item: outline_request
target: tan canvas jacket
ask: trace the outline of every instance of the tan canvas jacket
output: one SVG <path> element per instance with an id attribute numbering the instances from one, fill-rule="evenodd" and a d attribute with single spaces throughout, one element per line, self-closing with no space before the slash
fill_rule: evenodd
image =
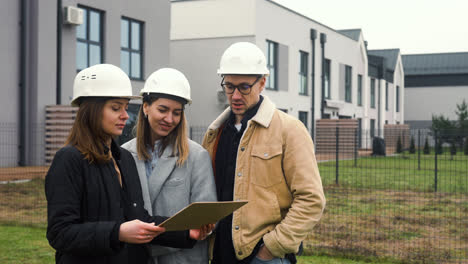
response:
<path id="1" fill-rule="evenodd" d="M 249 121 L 246 129 L 240 141 L 235 172 L 234 195 L 234 200 L 248 200 L 250 203 L 233 213 L 232 233 L 234 249 L 239 260 L 249 256 L 260 239 L 263 238 L 264 243 L 274 256 L 283 258 L 286 253 L 296 253 L 301 243 L 321 217 L 325 204 L 325 200 L 321 180 L 316 161 L 313 142 L 304 125 L 298 120 L 276 109 L 275 105 L 264 95 L 264 99 L 256 115 Z M 231 109 L 227 108 L 210 126 L 203 140 L 203 145 L 213 158 L 214 148 L 219 128 L 229 117 Z"/>

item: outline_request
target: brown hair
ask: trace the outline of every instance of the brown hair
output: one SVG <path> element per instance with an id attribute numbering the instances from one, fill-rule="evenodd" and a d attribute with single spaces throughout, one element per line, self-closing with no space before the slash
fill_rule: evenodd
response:
<path id="1" fill-rule="evenodd" d="M 182 166 L 188 158 L 189 151 L 187 129 L 187 124 L 184 111 L 181 114 L 181 119 L 179 123 L 173 131 L 165 137 L 162 138 L 162 143 L 158 151 L 160 157 L 166 148 L 169 144 L 173 146 L 172 156 L 178 156 L 177 166 Z M 147 151 L 148 146 L 153 147 L 154 143 L 151 137 L 152 131 L 147 118 L 145 118 L 143 111 L 143 104 L 142 104 L 139 111 L 138 120 L 136 127 L 137 148 L 138 158 L 145 161 L 151 159 L 151 154 Z M 150 105 L 160 97 L 155 96 L 150 94 L 143 97 L 143 103 Z"/>
<path id="2" fill-rule="evenodd" d="M 96 97 L 98 98 L 88 98 L 82 101 L 79 107 L 73 126 L 67 139 L 65 145 L 71 145 L 76 147 L 90 163 L 102 163 L 110 161 L 111 157 L 106 151 L 104 143 L 112 136 L 105 133 L 102 127 L 103 112 L 104 106 L 108 98 Z"/>

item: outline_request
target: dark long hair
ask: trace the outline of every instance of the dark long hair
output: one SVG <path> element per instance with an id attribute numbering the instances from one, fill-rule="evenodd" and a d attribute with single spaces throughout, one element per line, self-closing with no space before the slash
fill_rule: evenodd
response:
<path id="1" fill-rule="evenodd" d="M 66 141 L 65 145 L 71 145 L 76 147 L 90 163 L 104 163 L 110 161 L 111 157 L 105 150 L 105 143 L 112 137 L 105 133 L 102 127 L 103 112 L 104 106 L 108 98 L 96 97 L 98 98 L 87 98 L 81 102 L 71 131 Z"/>

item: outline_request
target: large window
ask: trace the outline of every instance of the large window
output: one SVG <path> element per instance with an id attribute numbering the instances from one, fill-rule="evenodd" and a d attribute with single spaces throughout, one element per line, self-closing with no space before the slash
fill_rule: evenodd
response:
<path id="1" fill-rule="evenodd" d="M 308 112 L 300 111 L 299 110 L 298 116 L 300 121 L 304 124 L 307 129 L 308 126 Z"/>
<path id="2" fill-rule="evenodd" d="M 302 95 L 307 95 L 308 93 L 308 77 L 307 79 L 308 73 L 308 53 L 301 51 L 300 52 L 300 66 L 299 77 L 300 81 L 299 94 Z"/>
<path id="3" fill-rule="evenodd" d="M 130 78 L 135 79 L 142 79 L 143 73 L 142 60 L 143 56 L 142 49 L 143 51 L 142 42 L 143 23 L 135 20 L 123 17 L 121 20 L 121 47 L 120 60 L 121 68 L 128 74 Z"/>
<path id="4" fill-rule="evenodd" d="M 331 73 L 330 68 L 331 62 L 329 59 L 325 59 L 324 62 L 324 96 L 326 99 L 330 99 L 331 97 L 330 87 Z"/>
<path id="5" fill-rule="evenodd" d="M 78 71 L 94 65 L 102 63 L 103 59 L 103 25 L 102 21 L 103 13 L 98 10 L 82 6 L 79 6 L 79 8 L 83 9 L 83 23 L 76 28 L 76 36 L 77 40 L 76 53 L 76 67 Z"/>
<path id="6" fill-rule="evenodd" d="M 400 110 L 400 87 L 398 86 L 396 86 L 396 101 L 395 99 L 396 103 L 396 112 L 399 112 Z"/>
<path id="7" fill-rule="evenodd" d="M 370 89 L 370 106 L 371 108 L 375 108 L 375 79 L 373 78 L 371 78 Z"/>
<path id="8" fill-rule="evenodd" d="M 352 101 L 352 67 L 347 65 L 345 67 L 345 102 L 347 102 L 351 103 Z"/>
<path id="9" fill-rule="evenodd" d="M 362 106 L 362 75 L 358 74 L 357 93 L 357 104 L 358 106 Z"/>
<path id="10" fill-rule="evenodd" d="M 375 119 L 370 119 L 370 135 L 372 139 L 375 135 Z"/>
<path id="11" fill-rule="evenodd" d="M 269 89 L 276 90 L 278 89 L 277 84 L 277 73 L 278 51 L 278 44 L 274 42 L 270 41 L 267 40 L 267 68 L 268 68 L 270 72 L 269 76 L 267 76 L 266 81 L 266 88 Z"/>
<path id="12" fill-rule="evenodd" d="M 388 106 L 389 100 L 388 95 L 389 95 L 388 91 L 389 89 L 388 82 L 386 82 L 385 89 L 385 109 L 388 110 L 389 110 Z"/>

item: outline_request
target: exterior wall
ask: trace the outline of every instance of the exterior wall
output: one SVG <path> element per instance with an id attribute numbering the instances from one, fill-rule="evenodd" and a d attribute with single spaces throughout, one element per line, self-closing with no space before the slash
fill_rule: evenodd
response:
<path id="1" fill-rule="evenodd" d="M 0 26 L 3 36 L 0 42 L 0 60 L 1 64 L 0 77 L 2 81 L 2 95 L 0 98 L 0 103 L 2 107 L 2 111 L 0 111 L 0 166 L 12 166 L 16 165 L 18 156 L 17 146 L 18 142 L 19 98 L 19 74 L 20 34 L 19 20 L 20 8 L 20 1 L 3 1 L 0 10 L 0 16 L 2 19 Z"/>
<path id="2" fill-rule="evenodd" d="M 255 43 L 266 53 L 267 49 L 266 40 L 274 41 L 279 44 L 280 54 L 279 59 L 287 62 L 279 64 L 278 71 L 280 76 L 278 80 L 278 90 L 269 90 L 265 89 L 263 93 L 271 98 L 279 109 L 286 109 L 289 113 L 297 118 L 300 110 L 308 113 L 308 125 L 310 129 L 312 120 L 311 109 L 312 98 L 311 94 L 312 46 L 310 38 L 310 29 L 316 29 L 318 37 L 315 41 L 315 76 L 314 80 L 315 88 L 315 119 L 320 119 L 321 83 L 321 64 L 322 58 L 320 44 L 320 33 L 326 33 L 328 38 L 325 48 L 325 57 L 332 60 L 331 78 L 332 100 L 339 100 L 339 64 L 344 64 L 352 66 L 352 104 L 345 103 L 337 112 L 341 115 L 348 115 L 352 117 L 365 117 L 365 107 L 357 107 L 357 74 L 361 74 L 363 78 L 363 104 L 366 100 L 365 93 L 367 86 L 365 80 L 367 73 L 367 57 L 362 36 L 359 42 L 351 39 L 321 24 L 285 8 L 271 1 L 261 0 L 250 1 L 244 0 L 238 1 L 226 0 L 216 1 L 200 0 L 198 1 L 172 1 L 171 65 L 185 73 L 189 79 L 192 87 L 194 101 L 188 112 L 189 122 L 194 125 L 205 125 L 210 123 L 224 108 L 212 91 L 221 89 L 218 86 L 219 79 L 213 75 L 218 67 L 221 54 L 229 44 L 239 41 L 251 41 Z M 308 95 L 299 95 L 299 80 L 300 50 L 309 53 L 308 70 Z M 193 62 L 203 61 L 202 67 Z M 284 21 L 288 22 L 288 27 L 284 28 Z M 203 99 L 203 105 L 196 102 Z M 209 102 L 217 102 L 212 107 Z"/>
<path id="3" fill-rule="evenodd" d="M 24 146 L 26 155 L 26 165 L 44 165 L 44 157 L 45 105 L 56 105 L 57 33 L 57 1 L 50 0 L 39 1 L 27 1 L 27 12 L 25 24 L 27 34 L 26 49 L 26 108 L 26 142 Z M 112 1 L 111 5 L 108 1 L 78 0 L 63 0 L 62 7 L 82 5 L 98 9 L 104 12 L 103 21 L 103 62 L 120 66 L 120 17 L 124 16 L 136 19 L 144 22 L 143 42 L 143 76 L 147 76 L 158 68 L 168 67 L 169 61 L 170 1 L 135 0 L 131 2 L 123 0 Z M 7 95 L 2 97 L 0 103 L 12 110 L 0 114 L 0 123 L 10 123 L 8 131 L 1 130 L 0 143 L 2 147 L 0 151 L 0 166 L 14 166 L 18 164 L 19 124 L 19 103 L 20 35 L 20 1 L 3 1 L 0 6 L 0 13 L 2 17 L 2 28 L 5 35 L 17 37 L 8 38 L 0 43 L 2 67 L 1 73 Z M 76 27 L 63 24 L 62 31 L 61 103 L 67 105 L 71 102 L 73 81 L 76 74 Z M 144 83 L 143 81 L 132 81 L 134 93 L 138 93 Z M 10 147 L 4 148 L 2 144 L 4 135 Z"/>
<path id="4" fill-rule="evenodd" d="M 404 81 L 404 73 L 401 54 L 400 54 L 397 61 L 394 74 L 394 88 L 392 94 L 394 99 L 392 103 L 389 108 L 393 108 L 393 112 L 394 114 L 393 118 L 393 122 L 389 124 L 395 124 L 399 121 L 399 124 L 403 124 L 406 110 L 405 97 L 406 99 L 406 89 Z M 396 112 L 396 88 L 397 84 L 400 88 L 399 101 L 399 112 Z"/>
<path id="5" fill-rule="evenodd" d="M 457 117 L 455 113 L 456 108 L 456 104 L 460 104 L 465 99 L 468 103 L 468 86 L 447 86 L 443 87 L 439 86 L 440 87 L 406 87 L 405 92 L 405 122 L 418 128 L 423 127 L 430 126 L 432 122 L 432 115 L 434 114 L 438 115 L 442 114 L 452 120 L 456 120 Z"/>
<path id="6" fill-rule="evenodd" d="M 173 1 L 171 8 L 171 40 L 192 39 L 217 38 L 253 35 L 255 28 L 255 13 L 254 13 L 256 1 L 248 0 L 217 0 L 215 1 L 209 0 L 185 1 Z"/>

